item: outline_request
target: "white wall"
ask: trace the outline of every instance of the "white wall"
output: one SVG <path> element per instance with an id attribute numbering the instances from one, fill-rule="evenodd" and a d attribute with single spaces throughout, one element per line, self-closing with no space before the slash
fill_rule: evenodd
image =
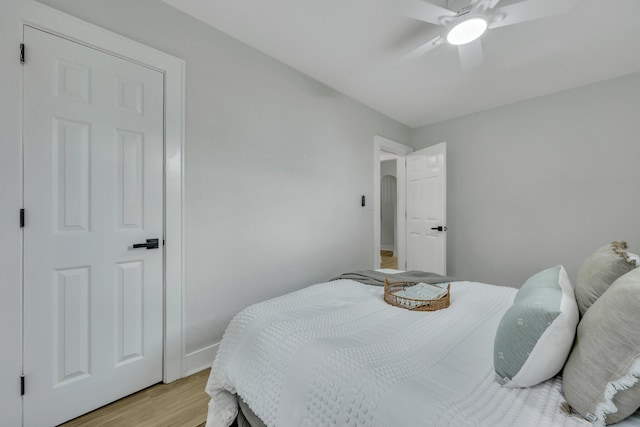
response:
<path id="1" fill-rule="evenodd" d="M 413 130 L 413 146 L 418 149 L 443 141 L 448 143 L 448 273 L 458 278 L 518 287 L 531 275 L 542 268 L 562 263 L 574 279 L 583 260 L 598 247 L 616 239 L 628 240 L 632 250 L 640 251 L 640 227 L 638 223 L 640 207 L 640 72 L 615 79 L 534 99 Z"/>
<path id="2" fill-rule="evenodd" d="M 381 161 L 380 164 L 380 168 L 381 172 L 380 175 L 382 177 L 386 175 L 397 176 L 397 160 L 395 159 L 390 160 Z"/>
<path id="3" fill-rule="evenodd" d="M 360 207 L 360 195 L 371 196 L 373 171 L 372 156 L 374 134 L 378 134 L 399 141 L 409 141 L 410 129 L 168 6 L 157 0 L 83 0 L 43 0 L 44 3 L 103 27 L 181 58 L 186 61 L 186 230 L 186 353 L 193 353 L 195 362 L 189 362 L 187 368 L 195 368 L 212 353 L 197 355 L 198 351 L 219 341 L 230 318 L 247 305 L 332 277 L 346 270 L 370 268 L 373 257 L 373 210 Z"/>

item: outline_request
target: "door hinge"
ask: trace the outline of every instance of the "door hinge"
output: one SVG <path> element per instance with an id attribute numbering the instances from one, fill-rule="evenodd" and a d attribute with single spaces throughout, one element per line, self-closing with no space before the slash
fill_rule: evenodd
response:
<path id="1" fill-rule="evenodd" d="M 20 228 L 23 228 L 25 225 L 25 209 L 23 208 L 21 209 L 20 210 L 19 216 L 20 220 Z"/>
<path id="2" fill-rule="evenodd" d="M 165 246 L 165 239 L 162 240 L 162 245 Z"/>
<path id="3" fill-rule="evenodd" d="M 23 64 L 25 63 L 25 47 L 24 43 L 21 43 L 20 46 L 20 63 Z"/>
<path id="4" fill-rule="evenodd" d="M 21 396 L 24 396 L 25 394 L 25 377 L 26 376 L 22 375 L 20 377 L 20 386 Z"/>

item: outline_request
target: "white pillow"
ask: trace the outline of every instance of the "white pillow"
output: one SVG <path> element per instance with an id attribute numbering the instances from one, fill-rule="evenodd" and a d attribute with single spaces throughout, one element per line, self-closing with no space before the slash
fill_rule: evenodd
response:
<path id="1" fill-rule="evenodd" d="M 560 265 L 535 274 L 527 280 L 517 293 L 512 307 L 508 309 L 501 321 L 497 331 L 494 346 L 494 364 L 498 380 L 505 386 L 513 388 L 534 386 L 556 375 L 562 369 L 571 350 L 579 319 L 579 313 L 572 284 L 564 267 Z"/>

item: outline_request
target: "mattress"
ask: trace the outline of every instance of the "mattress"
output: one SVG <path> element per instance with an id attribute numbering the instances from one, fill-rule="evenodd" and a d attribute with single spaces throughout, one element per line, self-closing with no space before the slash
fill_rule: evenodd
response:
<path id="1" fill-rule="evenodd" d="M 206 389 L 211 397 L 207 427 L 228 427 L 239 413 L 236 395 L 241 396 L 250 412 L 267 426 L 289 427 L 312 426 L 396 426 L 415 425 L 444 426 L 589 426 L 585 420 L 561 413 L 561 377 L 556 377 L 535 387 L 523 389 L 504 389 L 495 380 L 493 369 L 493 342 L 497 325 L 515 297 L 515 289 L 472 282 L 453 282 L 451 289 L 451 307 L 435 312 L 413 312 L 388 305 L 382 299 L 383 289 L 347 280 L 340 280 L 312 286 L 247 308 L 232 320 L 221 343 Z M 640 416 L 636 415 L 624 421 L 620 426 L 640 426 Z"/>

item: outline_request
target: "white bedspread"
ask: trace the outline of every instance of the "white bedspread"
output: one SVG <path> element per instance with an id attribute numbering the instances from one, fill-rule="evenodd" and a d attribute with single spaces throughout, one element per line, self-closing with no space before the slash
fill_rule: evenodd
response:
<path id="1" fill-rule="evenodd" d="M 234 317 L 224 335 L 205 390 L 212 396 L 206 427 L 228 427 L 238 411 L 234 394 L 238 393 L 267 426 L 289 427 L 318 426 L 377 426 L 384 427 L 429 426 L 473 427 L 486 426 L 583 426 L 591 424 L 579 418 L 566 416 L 559 411 L 561 381 L 558 377 L 530 389 L 503 389 L 494 379 L 492 352 L 495 331 L 502 315 L 511 304 L 515 293 L 515 289 L 468 282 L 452 283 L 451 307 L 435 312 L 412 312 L 386 304 L 382 298 L 383 288 L 363 285 L 349 280 L 340 280 L 314 286 L 249 307 Z M 640 425 L 638 415 L 618 425 Z"/>

